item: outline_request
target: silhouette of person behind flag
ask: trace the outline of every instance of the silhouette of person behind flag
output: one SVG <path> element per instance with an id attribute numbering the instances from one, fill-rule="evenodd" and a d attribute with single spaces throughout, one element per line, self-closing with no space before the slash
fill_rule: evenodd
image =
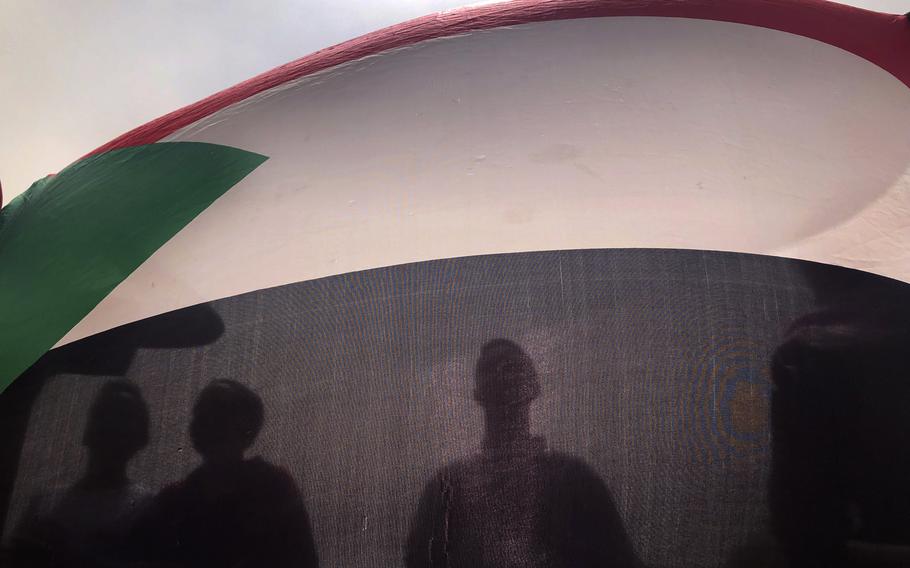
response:
<path id="1" fill-rule="evenodd" d="M 485 432 L 481 453 L 447 466 L 432 479 L 423 492 L 406 546 L 406 564 L 409 568 L 426 567 L 528 568 L 549 567 L 637 567 L 637 560 L 609 491 L 593 470 L 578 458 L 548 451 L 544 438 L 532 436 L 530 430 L 530 404 L 541 392 L 534 363 L 521 347 L 509 340 L 495 338 L 483 346 L 475 371 L 475 399 L 485 410 Z"/>
<path id="2" fill-rule="evenodd" d="M 148 442 L 148 409 L 138 387 L 125 381 L 115 380 L 107 383 L 101 388 L 90 409 L 83 439 L 88 455 L 87 467 L 81 478 L 69 488 L 34 496 L 15 534 L 11 564 L 18 566 L 114 566 L 118 563 L 128 539 L 130 527 L 150 499 L 150 493 L 129 479 L 127 472 L 128 463 Z"/>
<path id="3" fill-rule="evenodd" d="M 258 457 L 247 459 L 243 456 L 260 431 L 264 418 L 264 410 L 260 398 L 248 388 L 234 381 L 222 379 L 211 382 L 203 391 L 195 403 L 190 431 L 194 447 L 203 458 L 203 463 L 184 480 L 162 490 L 147 515 L 137 526 L 137 538 L 148 559 L 166 563 L 170 566 L 203 567 L 281 567 L 310 568 L 318 565 L 309 519 L 297 487 L 288 473 Z"/>
<path id="4" fill-rule="evenodd" d="M 910 400 L 910 382 L 906 381 L 910 368 L 908 310 L 887 305 L 877 312 L 870 307 L 866 313 L 829 309 L 805 316 L 793 324 L 784 343 L 775 352 L 771 367 L 775 386 L 772 402 L 773 456 L 769 492 L 773 531 L 792 564 L 802 567 L 875 566 L 909 566 L 910 558 L 910 493 L 905 489 L 910 469 L 910 454 L 906 449 L 910 436 L 907 405 Z"/>

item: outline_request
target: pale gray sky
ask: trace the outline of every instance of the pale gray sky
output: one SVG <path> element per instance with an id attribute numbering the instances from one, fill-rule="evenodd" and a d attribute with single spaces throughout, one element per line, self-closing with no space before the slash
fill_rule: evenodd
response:
<path id="1" fill-rule="evenodd" d="M 247 0 L 127 0 L 82 0 L 78 2 L 39 0 L 0 0 L 0 172 L 5 202 L 28 188 L 33 181 L 60 169 L 83 154 L 134 127 L 274 67 L 322 48 L 398 22 L 475 1 L 469 0 L 272 0 L 264 3 Z M 910 11 L 910 0 L 850 0 L 846 3 L 885 12 L 902 13 Z"/>

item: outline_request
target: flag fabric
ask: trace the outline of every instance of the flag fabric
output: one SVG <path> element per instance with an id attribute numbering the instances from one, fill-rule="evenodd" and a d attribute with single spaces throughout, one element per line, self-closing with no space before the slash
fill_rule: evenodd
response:
<path id="1" fill-rule="evenodd" d="M 898 449 L 910 435 L 906 412 L 910 232 L 910 34 L 907 19 L 824 2 L 520 0 L 442 13 L 397 25 L 290 63 L 128 132 L 35 186 L 0 210 L 0 391 L 0 564 L 31 566 L 48 559 L 76 565 L 138 564 L 280 566 L 661 566 L 836 565 L 845 558 L 876 564 L 908 558 L 909 462 Z"/>
<path id="2" fill-rule="evenodd" d="M 780 5 L 754 0 L 676 3 L 565 1 L 519 2 L 453 11 L 402 24 L 305 57 L 131 131 L 33 189 L 3 209 L 0 249 L 5 256 L 1 293 L 5 303 L 1 384 L 7 384 L 45 349 L 131 321 L 201 301 L 318 277 L 421 260 L 513 251 L 615 247 L 693 248 L 783 255 L 853 267 L 908 281 L 902 212 L 908 209 L 907 174 L 910 63 L 906 19 L 813 0 Z M 99 262 L 82 263 L 84 278 L 65 276 L 42 250 L 65 251 L 54 240 L 92 250 Z M 240 182 L 260 158 L 238 159 L 239 150 L 272 158 L 250 178 Z M 129 262 L 103 263 L 115 245 L 131 249 Z M 132 214 L 144 220 L 155 239 L 117 229 L 135 227 Z M 94 292 L 82 302 L 65 289 L 90 282 Z M 192 220 L 237 181 L 239 185 L 208 215 Z M 32 333 L 44 338 L 29 350 L 23 347 Z"/>

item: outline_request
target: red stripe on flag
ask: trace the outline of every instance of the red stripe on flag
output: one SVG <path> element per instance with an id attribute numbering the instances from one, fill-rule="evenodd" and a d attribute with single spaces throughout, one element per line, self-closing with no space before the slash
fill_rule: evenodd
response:
<path id="1" fill-rule="evenodd" d="M 820 0 L 517 0 L 512 2 L 460 9 L 427 16 L 392 26 L 317 52 L 269 71 L 133 129 L 93 151 L 89 155 L 120 148 L 153 143 L 211 114 L 266 90 L 319 71 L 391 49 L 477 30 L 529 23 L 582 18 L 620 16 L 649 16 L 691 18 L 738 23 L 773 29 L 808 37 L 849 51 L 881 67 L 910 87 L 910 21 L 906 15 L 885 14 Z"/>

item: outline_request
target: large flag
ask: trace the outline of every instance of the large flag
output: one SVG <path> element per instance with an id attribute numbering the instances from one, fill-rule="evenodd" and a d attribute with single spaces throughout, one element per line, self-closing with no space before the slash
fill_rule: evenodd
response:
<path id="1" fill-rule="evenodd" d="M 689 248 L 775 254 L 827 262 L 910 281 L 906 252 L 907 173 L 910 65 L 906 19 L 813 0 L 781 5 L 752 0 L 722 3 L 515 2 L 441 14 L 402 24 L 295 61 L 131 131 L 49 180 L 44 180 L 3 210 L 0 246 L 4 336 L 0 342 L 0 385 L 5 385 L 66 334 L 65 343 L 143 317 L 207 300 L 328 275 L 421 260 L 511 251 L 614 247 Z M 272 158 L 205 216 L 189 222 L 260 163 L 231 148 Z M 129 262 L 103 260 L 120 249 L 129 249 Z M 62 244 L 96 255 L 100 263 L 82 259 Z M 57 260 L 63 256 L 82 269 L 78 277 Z M 133 221 L 140 218 L 154 237 L 140 231 Z M 85 299 L 73 287 L 90 287 Z"/>
<path id="2" fill-rule="evenodd" d="M 35 537 L 34 519 L 58 518 L 64 535 L 135 525 L 157 561 L 189 564 L 243 559 L 248 565 L 313 564 L 336 566 L 434 565 L 499 566 L 598 565 L 711 566 L 771 563 L 772 556 L 825 564 L 851 542 L 851 554 L 880 554 L 879 544 L 905 546 L 903 473 L 910 467 L 889 450 L 906 443 L 902 308 L 910 295 L 910 27 L 906 18 L 824 2 L 520 0 L 423 17 L 304 57 L 130 131 L 34 186 L 0 210 L 0 391 L 0 464 L 0 509 L 10 550 Z M 86 517 L 52 486 L 74 482 L 106 434 L 142 483 L 130 486 L 130 502 L 157 504 L 129 517 Z M 111 540 L 63 547 L 80 559 L 116 553 L 108 544 L 133 537 L 113 531 Z M 250 490 L 218 510 L 204 495 L 231 483 Z M 252 449 L 261 454 L 223 479 L 218 464 Z"/>

